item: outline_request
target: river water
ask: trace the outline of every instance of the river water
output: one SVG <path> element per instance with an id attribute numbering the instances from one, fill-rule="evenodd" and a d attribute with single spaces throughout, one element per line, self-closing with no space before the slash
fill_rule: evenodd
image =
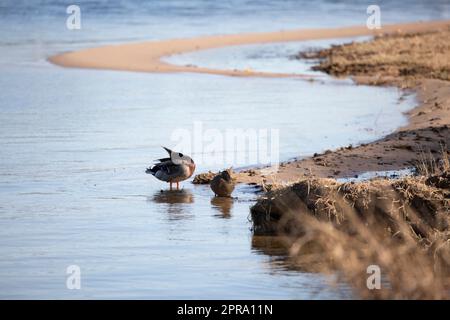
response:
<path id="1" fill-rule="evenodd" d="M 197 74 L 151 74 L 109 71 L 66 69 L 49 64 L 45 59 L 55 53 L 111 43 L 249 31 L 269 31 L 292 28 L 341 26 L 366 23 L 365 2 L 320 1 L 312 4 L 308 1 L 178 1 L 126 1 L 106 2 L 78 1 L 82 14 L 82 30 L 70 31 L 65 27 L 67 1 L 6 1 L 0 3 L 0 150 L 0 298 L 214 298 L 271 299 L 348 298 L 352 294 L 345 284 L 330 285 L 332 278 L 295 270 L 284 258 L 285 252 L 270 238 L 253 237 L 248 219 L 249 209 L 257 196 L 251 186 L 239 186 L 231 200 L 215 199 L 207 186 L 194 186 L 189 181 L 182 183 L 182 190 L 169 192 L 165 184 L 143 173 L 151 161 L 165 155 L 161 145 L 174 147 L 173 134 L 179 130 L 192 131 L 196 123 L 203 125 L 202 138 L 207 139 L 208 128 L 224 132 L 229 129 L 279 130 L 279 159 L 307 155 L 327 149 L 374 140 L 406 123 L 404 112 L 414 106 L 414 97 L 399 99 L 402 93 L 392 88 L 354 86 L 349 80 L 337 81 L 320 74 L 319 80 L 310 82 L 297 79 L 242 78 Z M 171 57 L 173 62 L 232 68 L 250 68 L 265 71 L 308 72 L 308 64 L 289 58 L 297 51 L 309 47 L 326 46 L 332 42 L 314 42 L 226 48 Z M 393 1 L 381 6 L 385 22 L 449 18 L 448 1 L 402 3 Z M 73 264 L 81 269 L 81 290 L 68 290 L 66 268 Z M 221 163 L 197 162 L 197 172 L 238 165 L 225 160 Z M 193 153 L 194 161 L 201 156 Z"/>

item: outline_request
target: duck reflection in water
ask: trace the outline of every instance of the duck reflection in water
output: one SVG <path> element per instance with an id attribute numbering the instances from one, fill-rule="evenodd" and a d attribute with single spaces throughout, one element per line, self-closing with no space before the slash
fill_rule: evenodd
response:
<path id="1" fill-rule="evenodd" d="M 193 195 L 189 190 L 183 189 L 181 190 L 161 190 L 155 193 L 152 200 L 156 203 L 178 204 L 189 203 L 194 203 L 194 199 Z"/>
<path id="2" fill-rule="evenodd" d="M 189 204 L 194 203 L 194 196 L 190 191 L 186 189 L 180 190 L 161 190 L 154 193 L 153 197 L 149 198 L 149 201 L 160 204 L 167 204 L 167 211 L 169 215 L 169 219 L 172 220 L 189 219 L 193 217 Z"/>
<path id="3" fill-rule="evenodd" d="M 233 198 L 229 197 L 213 197 L 211 200 L 211 204 L 214 209 L 220 212 L 220 214 L 216 214 L 215 217 L 225 218 L 227 219 L 231 217 L 231 210 L 233 206 Z"/>

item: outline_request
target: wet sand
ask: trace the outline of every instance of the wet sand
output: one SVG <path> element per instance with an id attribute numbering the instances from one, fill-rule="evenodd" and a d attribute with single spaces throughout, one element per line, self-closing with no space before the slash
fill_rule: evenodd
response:
<path id="1" fill-rule="evenodd" d="M 437 31 L 420 33 L 396 34 L 380 37 L 369 42 L 343 45 L 319 51 L 314 54 L 327 57 L 315 68 L 337 76 L 352 77 L 356 84 L 395 86 L 403 91 L 402 100 L 407 95 L 416 94 L 417 106 L 406 114 L 409 123 L 383 138 L 368 144 L 344 147 L 337 150 L 329 150 L 311 157 L 282 163 L 277 173 L 269 176 L 258 170 L 250 170 L 238 173 L 235 178 L 242 182 L 261 184 L 276 184 L 291 183 L 307 177 L 334 178 L 342 178 L 357 177 L 364 172 L 383 172 L 417 167 L 416 166 L 432 160 L 436 163 L 450 151 L 450 92 L 449 73 L 450 67 L 448 38 L 450 37 L 449 27 Z"/>
<path id="2" fill-rule="evenodd" d="M 244 183 L 268 184 L 277 183 L 290 183 L 306 177 L 338 178 L 347 177 L 353 177 L 368 171 L 381 171 L 396 170 L 413 167 L 417 163 L 430 156 L 439 157 L 443 148 L 447 150 L 450 143 L 450 85 L 447 81 L 429 79 L 424 81 L 416 88 L 419 105 L 408 113 L 409 123 L 382 139 L 359 146 L 350 146 L 316 155 L 308 158 L 290 161 L 281 164 L 278 172 L 274 175 L 266 176 L 258 170 L 248 170 L 236 174 L 237 180 Z"/>

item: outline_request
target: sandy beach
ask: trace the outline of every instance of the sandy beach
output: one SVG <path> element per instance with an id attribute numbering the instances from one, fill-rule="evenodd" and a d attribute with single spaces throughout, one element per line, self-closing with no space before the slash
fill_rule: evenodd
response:
<path id="1" fill-rule="evenodd" d="M 409 123 L 382 139 L 358 146 L 349 146 L 334 150 L 327 151 L 308 158 L 284 162 L 280 166 L 279 172 L 269 177 L 264 175 L 258 170 L 248 170 L 244 172 L 236 173 L 236 178 L 240 181 L 246 183 L 266 184 L 277 183 L 291 183 L 306 177 L 337 178 L 357 177 L 363 173 L 371 171 L 382 171 L 397 170 L 413 167 L 425 157 L 434 156 L 439 157 L 443 147 L 450 145 L 450 86 L 445 81 L 437 80 L 425 80 L 416 87 L 419 105 L 408 113 Z M 359 79 L 363 81 L 367 79 Z"/>
<path id="2" fill-rule="evenodd" d="M 448 26 L 439 30 L 417 33 L 386 35 L 368 43 L 343 45 L 319 52 L 318 55 L 329 56 L 316 69 L 324 71 L 338 77 L 352 77 L 356 84 L 363 84 L 399 87 L 405 94 L 416 93 L 417 106 L 406 114 L 408 118 L 408 124 L 379 140 L 358 146 L 348 146 L 335 150 L 328 150 L 321 154 L 316 154 L 312 157 L 283 163 L 278 173 L 268 178 L 256 171 L 241 173 L 238 177 L 243 181 L 271 183 L 271 181 L 280 182 L 292 182 L 305 177 L 337 178 L 346 177 L 358 177 L 361 173 L 373 171 L 388 171 L 416 167 L 419 163 L 433 159 L 440 159 L 448 150 L 450 143 L 450 91 L 448 70 L 449 66 L 447 39 L 449 35 Z"/>
<path id="3" fill-rule="evenodd" d="M 53 63 L 64 67 L 85 68 L 146 72 L 191 72 L 235 76 L 255 76 L 278 77 L 295 76 L 289 74 L 277 73 L 257 72 L 246 70 L 221 70 L 189 66 L 181 66 L 173 65 L 163 62 L 161 58 L 171 55 L 194 51 L 228 46 L 309 40 L 340 38 L 352 37 L 397 32 L 418 32 L 428 30 L 438 29 L 448 24 L 448 21 L 423 22 L 386 25 L 380 30 L 370 30 L 365 26 L 359 26 L 329 29 L 307 29 L 271 32 L 210 36 L 187 39 L 178 39 L 159 41 L 154 41 L 106 46 L 59 54 L 51 57 L 47 60 Z"/>

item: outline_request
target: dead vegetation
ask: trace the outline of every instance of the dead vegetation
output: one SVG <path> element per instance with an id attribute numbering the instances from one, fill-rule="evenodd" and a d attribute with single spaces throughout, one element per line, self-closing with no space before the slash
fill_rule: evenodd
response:
<path id="1" fill-rule="evenodd" d="M 220 173 L 220 172 L 221 171 L 217 172 L 207 171 L 209 172 L 202 173 L 195 175 L 195 176 L 192 182 L 194 184 L 210 184 L 214 177 Z M 236 180 L 236 172 L 231 168 L 227 168 L 229 169 L 226 169 L 235 183 Z"/>
<path id="2" fill-rule="evenodd" d="M 209 184 L 212 180 L 218 173 L 215 173 L 211 171 L 209 171 L 205 173 L 201 173 L 195 176 L 192 183 L 195 184 Z"/>
<path id="3" fill-rule="evenodd" d="M 450 299 L 450 174 L 449 151 L 444 136 L 440 135 L 441 152 L 425 147 L 433 140 L 419 141 L 418 131 L 414 145 L 405 143 L 404 137 L 391 148 L 405 152 L 420 152 L 420 157 L 411 158 L 409 163 L 415 166 L 417 175 L 400 179 L 374 179 L 369 181 L 340 183 L 333 179 L 309 177 L 288 186 L 270 189 L 250 210 L 255 234 L 277 234 L 289 239 L 285 243 L 291 259 L 300 269 L 337 274 L 353 287 L 357 296 L 363 298 L 425 299 Z M 368 79 L 363 83 L 377 85 L 394 84 L 402 88 L 415 87 L 426 79 L 450 80 L 450 29 L 418 34 L 396 34 L 377 37 L 372 41 L 335 46 L 328 49 L 299 54 L 301 58 L 318 59 L 320 64 L 313 68 L 337 76 L 356 76 Z M 370 265 L 379 265 L 383 282 L 381 290 L 369 290 L 366 282 L 368 277 L 367 270 Z M 318 155 L 313 159 L 321 165 L 327 165 L 325 158 Z M 431 127 L 431 131 L 438 131 L 442 135 L 440 128 Z"/>
<path id="4" fill-rule="evenodd" d="M 335 76 L 363 76 L 370 75 L 375 84 L 384 84 L 386 78 L 401 78 L 410 80 L 411 86 L 415 83 L 414 79 L 426 78 L 431 79 L 450 80 L 450 29 L 423 33 L 407 34 L 401 33 L 379 36 L 372 41 L 339 45 L 323 50 L 300 53 L 298 58 L 313 59 L 320 59 L 319 64 L 312 69 L 322 71 Z"/>
<path id="5" fill-rule="evenodd" d="M 389 179 L 378 179 L 355 183 L 351 182 L 339 183 L 332 179 L 306 179 L 289 186 L 268 193 L 251 208 L 251 215 L 255 234 L 279 234 L 290 238 L 289 252 L 297 265 L 303 269 L 324 272 L 338 271 L 345 281 L 353 285 L 358 296 L 368 298 L 446 299 L 450 297 L 450 170 L 448 158 L 446 154 L 441 158 L 426 163 L 441 164 L 426 169 L 431 175 L 410 177 L 395 180 Z M 376 264 L 380 267 L 383 278 L 382 290 L 369 290 L 366 284 L 368 266 Z M 423 167 L 429 166 L 424 162 Z"/>

